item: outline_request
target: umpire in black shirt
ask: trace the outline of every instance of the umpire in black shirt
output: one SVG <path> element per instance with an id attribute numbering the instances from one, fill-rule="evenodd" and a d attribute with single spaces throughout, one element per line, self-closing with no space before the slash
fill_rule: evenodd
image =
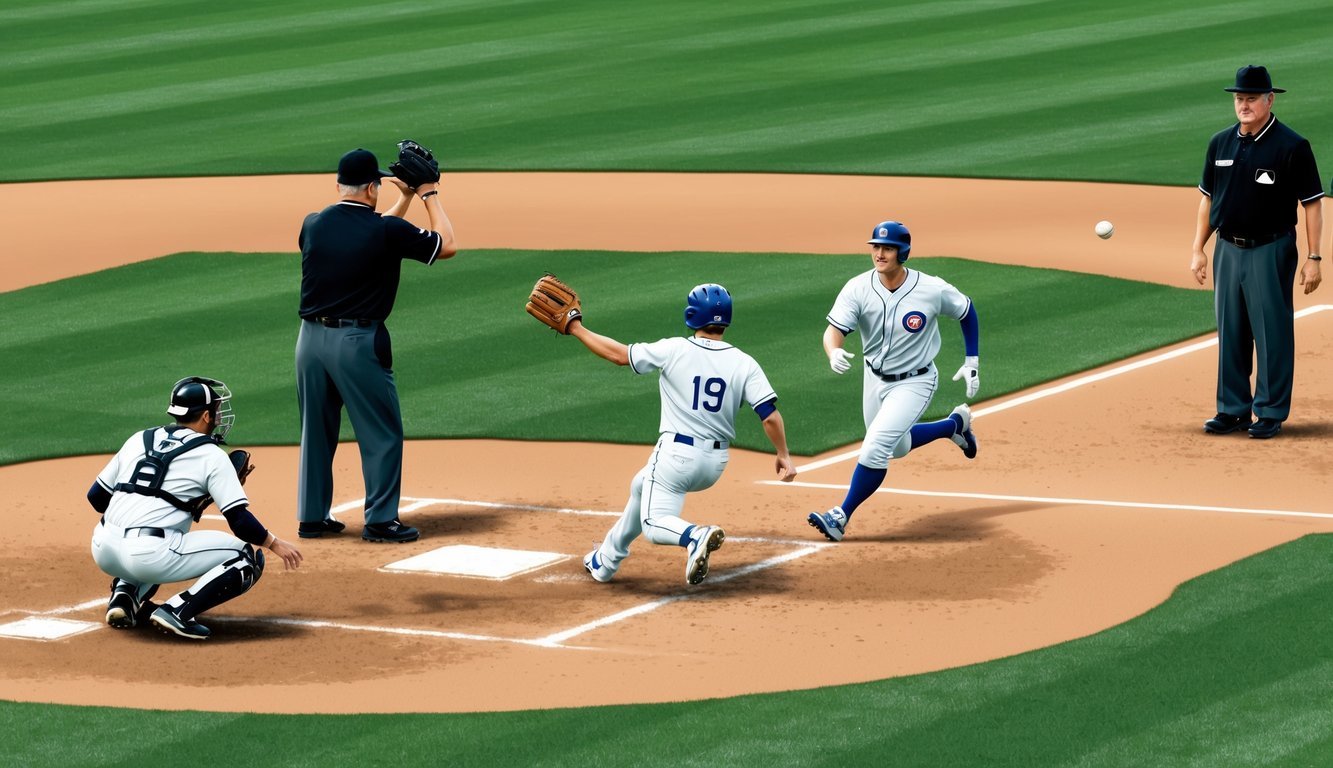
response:
<path id="1" fill-rule="evenodd" d="M 1293 284 L 1299 260 L 1295 234 L 1298 205 L 1304 208 L 1306 234 L 1310 252 L 1298 275 L 1307 295 L 1321 283 L 1319 247 L 1322 234 L 1322 187 L 1310 143 L 1271 114 L 1275 89 L 1265 67 L 1249 65 L 1238 70 L 1232 91 L 1238 123 L 1212 136 L 1199 188 L 1203 194 L 1198 211 L 1190 268 L 1199 284 L 1205 284 L 1208 260 L 1203 248 L 1212 233 L 1218 232 L 1214 253 L 1215 311 L 1219 337 L 1217 415 L 1203 424 L 1206 433 L 1225 434 L 1247 428 L 1251 438 L 1267 439 L 1278 434 L 1290 411 L 1294 365 Z M 1251 395 L 1252 354 L 1257 358 L 1256 385 Z"/>
<path id="2" fill-rule="evenodd" d="M 415 189 L 427 211 L 431 229 L 421 229 L 401 218 L 413 200 L 413 190 L 380 167 L 375 155 L 358 148 L 340 158 L 337 180 L 338 202 L 306 217 L 298 239 L 303 257 L 299 315 L 302 321 L 296 346 L 297 388 L 302 427 L 298 495 L 299 535 L 305 539 L 342 531 L 344 525 L 329 517 L 333 494 L 332 460 L 337 446 L 342 407 L 346 406 L 360 450 L 365 488 L 363 539 L 373 541 L 415 541 L 420 532 L 398 521 L 404 433 L 393 372 L 390 336 L 385 324 L 396 298 L 402 260 L 409 259 L 429 265 L 456 254 L 453 228 L 438 199 L 438 184 L 423 184 Z M 400 189 L 400 199 L 382 216 L 376 212 L 381 180 L 386 177 Z"/>

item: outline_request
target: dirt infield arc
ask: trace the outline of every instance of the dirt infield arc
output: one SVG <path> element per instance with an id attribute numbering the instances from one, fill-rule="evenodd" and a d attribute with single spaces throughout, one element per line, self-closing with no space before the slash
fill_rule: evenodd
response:
<path id="1" fill-rule="evenodd" d="M 737 450 L 720 485 L 689 500 L 688 516 L 725 525 L 731 537 L 702 588 L 685 588 L 680 551 L 640 544 L 615 584 L 598 585 L 585 577 L 578 558 L 602 535 L 648 449 L 640 446 L 463 441 L 412 442 L 406 452 L 404 514 L 426 534 L 418 543 L 393 547 L 364 544 L 358 539 L 360 474 L 354 450 L 340 450 L 335 475 L 350 536 L 304 543 L 308 566 L 290 574 L 271 569 L 253 593 L 216 611 L 216 637 L 202 645 L 175 644 L 150 633 L 93 630 L 55 643 L 1 639 L 0 697 L 33 701 L 276 712 L 467 711 L 677 700 L 861 681 L 978 662 L 1086 635 L 1141 614 L 1189 578 L 1308 532 L 1333 530 L 1330 460 L 1321 448 L 1333 434 L 1333 399 L 1315 385 L 1333 374 L 1333 317 L 1315 296 L 1299 300 L 1296 416 L 1278 441 L 1204 437 L 1197 427 L 1211 403 L 1214 350 L 1203 339 L 977 407 L 981 456 L 969 464 L 948 444 L 921 451 L 891 468 L 887 487 L 856 516 L 849 540 L 829 546 L 804 524 L 804 515 L 840 500 L 850 465 L 845 450 L 807 459 L 795 486 L 768 485 L 770 458 Z M 864 227 L 890 210 L 914 226 L 922 253 L 1070 268 L 1182 285 L 1194 191 L 1125 186 L 822 177 L 574 174 L 451 175 L 447 201 L 464 247 L 501 247 L 857 251 Z M 5 277 L 4 290 L 178 250 L 290 250 L 294 221 L 327 198 L 325 176 L 11 185 L 0 187 L 0 202 L 34 220 L 102 216 L 109 241 L 58 256 L 8 227 L 9 252 L 38 254 Z M 92 516 L 81 497 L 105 457 L 80 457 L 0 468 L 0 491 L 13 515 L 42 527 L 41 539 L 19 525 L 0 529 L 0 552 L 17 578 L 0 581 L 0 624 L 29 614 L 98 621 L 107 583 L 87 555 Z M 385 564 L 452 543 L 566 554 L 552 566 L 501 581 L 380 571 Z M 282 535 L 293 536 L 295 449 L 258 448 L 250 492 Z M 110 224 L 144 198 L 163 202 L 156 220 L 196 222 L 178 232 L 147 233 L 132 217 Z M 783 243 L 752 241 L 760 221 L 786 222 Z M 37 201 L 56 193 L 84 210 L 49 215 Z M 1103 243 L 1090 228 L 1101 217 L 1116 221 L 1117 237 Z M 967 222 L 954 220 L 959 200 L 973 203 Z"/>

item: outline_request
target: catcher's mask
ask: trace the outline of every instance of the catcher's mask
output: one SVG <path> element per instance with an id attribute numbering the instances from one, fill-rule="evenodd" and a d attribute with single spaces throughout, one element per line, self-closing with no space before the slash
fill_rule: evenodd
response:
<path id="1" fill-rule="evenodd" d="M 897 259 L 901 264 L 908 259 L 911 248 L 911 234 L 907 227 L 898 221 L 885 221 L 876 225 L 872 232 L 871 240 L 866 241 L 870 244 L 893 245 L 898 248 Z"/>
<path id="2" fill-rule="evenodd" d="M 225 383 L 208 377 L 191 376 L 180 380 L 174 384 L 166 413 L 180 420 L 191 421 L 205 411 L 211 412 L 214 417 L 213 435 L 219 443 L 225 443 L 225 438 L 236 418 L 230 403 L 232 394 Z"/>
<path id="3" fill-rule="evenodd" d="M 685 324 L 690 328 L 696 330 L 711 325 L 730 326 L 732 317 L 732 297 L 724 287 L 718 284 L 710 283 L 696 286 L 687 295 L 687 305 L 684 312 Z"/>

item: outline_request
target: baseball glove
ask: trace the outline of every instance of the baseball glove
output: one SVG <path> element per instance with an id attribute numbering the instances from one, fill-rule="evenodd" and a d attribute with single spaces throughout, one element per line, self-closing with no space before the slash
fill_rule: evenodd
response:
<path id="1" fill-rule="evenodd" d="M 571 323 L 582 316 L 580 299 L 574 290 L 554 276 L 548 273 L 539 279 L 532 290 L 525 306 L 527 312 L 542 323 L 562 334 L 568 334 Z"/>
<path id="2" fill-rule="evenodd" d="M 403 140 L 398 143 L 399 152 L 398 159 L 389 166 L 390 173 L 414 190 L 423 184 L 439 182 L 440 176 L 439 166 L 431 151 L 410 140 Z"/>
<path id="3" fill-rule="evenodd" d="M 244 485 L 246 480 L 255 467 L 251 462 L 251 454 L 247 451 L 243 449 L 235 449 L 229 454 L 229 458 L 233 467 L 235 468 L 240 483 Z"/>

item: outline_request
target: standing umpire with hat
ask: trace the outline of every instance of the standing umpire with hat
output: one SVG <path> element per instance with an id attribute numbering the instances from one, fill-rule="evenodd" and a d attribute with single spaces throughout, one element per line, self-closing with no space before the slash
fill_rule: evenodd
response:
<path id="1" fill-rule="evenodd" d="M 1278 434 L 1290 411 L 1294 367 L 1293 282 L 1299 261 L 1295 233 L 1298 203 L 1304 210 L 1309 254 L 1298 274 L 1307 295 L 1321 284 L 1319 247 L 1322 231 L 1322 187 L 1310 143 L 1271 114 L 1275 94 L 1286 91 L 1274 87 L 1265 67 L 1249 65 L 1237 70 L 1235 86 L 1224 89 L 1234 94 L 1234 107 L 1239 123 L 1211 137 L 1199 189 L 1203 194 L 1198 211 L 1190 270 L 1201 286 L 1206 281 L 1208 260 L 1203 248 L 1209 237 L 1218 232 L 1214 253 L 1215 310 L 1219 337 L 1217 415 L 1203 424 L 1206 433 L 1225 434 L 1247 428 L 1251 438 L 1267 439 Z M 1258 368 L 1254 393 L 1250 390 L 1251 358 L 1256 352 Z"/>
<path id="2" fill-rule="evenodd" d="M 404 433 L 392 365 L 391 341 L 385 322 L 393 308 L 404 258 L 430 264 L 456 255 L 455 232 L 438 199 L 438 169 L 428 151 L 405 141 L 423 154 L 435 171 L 412 178 L 402 170 L 403 154 L 393 167 L 401 178 L 380 168 L 374 153 L 360 148 L 342 156 L 337 175 L 338 202 L 306 217 L 298 238 L 303 258 L 299 315 L 302 321 L 296 346 L 297 387 L 302 429 L 298 494 L 299 536 L 309 539 L 343 531 L 344 524 L 329 518 L 333 492 L 332 460 L 337 447 L 342 408 L 345 404 L 360 450 L 365 489 L 363 538 L 370 541 L 409 542 L 419 538 L 419 531 L 398 520 Z M 376 212 L 381 179 L 389 177 L 402 194 L 383 217 Z M 430 229 L 420 229 L 402 218 L 416 192 L 427 211 Z"/>

